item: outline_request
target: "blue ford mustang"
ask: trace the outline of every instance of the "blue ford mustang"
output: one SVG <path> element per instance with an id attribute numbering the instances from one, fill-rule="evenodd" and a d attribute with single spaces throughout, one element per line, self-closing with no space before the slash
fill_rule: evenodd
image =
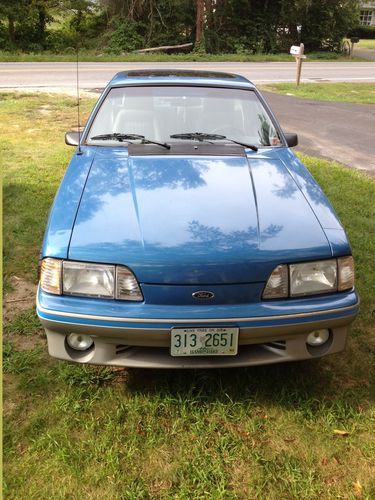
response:
<path id="1" fill-rule="evenodd" d="M 72 132 L 66 135 L 66 143 L 77 147 L 51 209 L 41 254 L 37 312 L 47 334 L 49 351 L 53 357 L 77 362 L 134 367 L 185 368 L 234 367 L 313 358 L 344 350 L 349 325 L 358 312 L 358 298 L 354 288 L 354 266 L 347 237 L 333 209 L 314 179 L 289 148 L 297 144 L 297 135 L 283 133 L 267 105 L 253 84 L 241 76 L 213 72 L 151 70 L 120 72 L 109 83 L 91 114 L 81 138 Z"/>

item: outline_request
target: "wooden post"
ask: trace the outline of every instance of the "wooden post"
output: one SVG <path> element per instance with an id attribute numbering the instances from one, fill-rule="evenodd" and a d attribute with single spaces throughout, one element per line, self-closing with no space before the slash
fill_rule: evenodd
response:
<path id="1" fill-rule="evenodd" d="M 354 50 L 354 44 L 359 42 L 359 37 L 351 37 L 350 40 L 350 58 L 354 57 L 353 56 Z"/>
<path id="2" fill-rule="evenodd" d="M 351 41 L 350 50 L 350 58 L 354 57 L 353 56 L 354 48 L 354 43 L 355 42 Z"/>
<path id="3" fill-rule="evenodd" d="M 298 86 L 300 83 L 301 74 L 302 66 L 302 61 L 304 53 L 304 45 L 302 42 L 300 45 L 300 50 L 299 55 L 296 56 L 297 69 L 296 72 L 296 85 Z"/>

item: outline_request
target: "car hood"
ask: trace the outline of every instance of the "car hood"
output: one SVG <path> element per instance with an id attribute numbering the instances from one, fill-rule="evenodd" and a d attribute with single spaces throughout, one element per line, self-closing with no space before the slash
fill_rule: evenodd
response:
<path id="1" fill-rule="evenodd" d="M 100 148 L 92 163 L 76 216 L 69 248 L 69 259 L 125 265 L 132 269 L 140 282 L 154 284 L 202 284 L 245 283 L 265 281 L 274 267 L 279 263 L 330 257 L 332 253 L 326 236 L 314 212 L 286 167 L 276 154 L 270 155 L 257 153 L 240 156 L 223 156 L 211 157 L 194 155 L 188 156 L 161 155 L 157 156 L 129 156 L 126 149 Z"/>

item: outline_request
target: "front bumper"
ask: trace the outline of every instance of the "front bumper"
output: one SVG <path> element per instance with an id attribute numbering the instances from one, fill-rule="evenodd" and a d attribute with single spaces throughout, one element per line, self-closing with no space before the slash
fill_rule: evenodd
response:
<path id="1" fill-rule="evenodd" d="M 345 348 L 349 325 L 354 319 L 358 311 L 358 298 L 355 291 L 316 298 L 282 301 L 265 302 L 254 304 L 210 306 L 176 306 L 156 307 L 151 305 L 122 303 L 79 298 L 51 296 L 38 290 L 37 313 L 46 331 L 50 356 L 76 362 L 129 367 L 152 368 L 202 368 L 247 366 L 313 358 L 341 351 Z M 169 353 L 171 327 L 211 326 L 240 327 L 238 355 L 234 356 L 172 357 Z M 66 337 L 70 333 L 86 333 L 94 338 L 94 347 L 86 352 L 73 351 L 67 344 Z M 312 348 L 306 344 L 306 337 L 311 331 L 324 328 L 330 329 L 330 339 L 323 346 Z M 95 304 L 95 312 L 87 313 Z"/>

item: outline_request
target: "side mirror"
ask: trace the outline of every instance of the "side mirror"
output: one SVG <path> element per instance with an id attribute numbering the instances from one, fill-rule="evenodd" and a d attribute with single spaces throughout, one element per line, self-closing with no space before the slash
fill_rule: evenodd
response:
<path id="1" fill-rule="evenodd" d="M 79 133 L 75 131 L 70 131 L 65 134 L 65 142 L 67 145 L 74 146 L 78 146 L 79 144 Z"/>
<path id="2" fill-rule="evenodd" d="M 284 136 L 289 147 L 293 147 L 298 145 L 298 137 L 296 133 L 284 133 Z"/>

